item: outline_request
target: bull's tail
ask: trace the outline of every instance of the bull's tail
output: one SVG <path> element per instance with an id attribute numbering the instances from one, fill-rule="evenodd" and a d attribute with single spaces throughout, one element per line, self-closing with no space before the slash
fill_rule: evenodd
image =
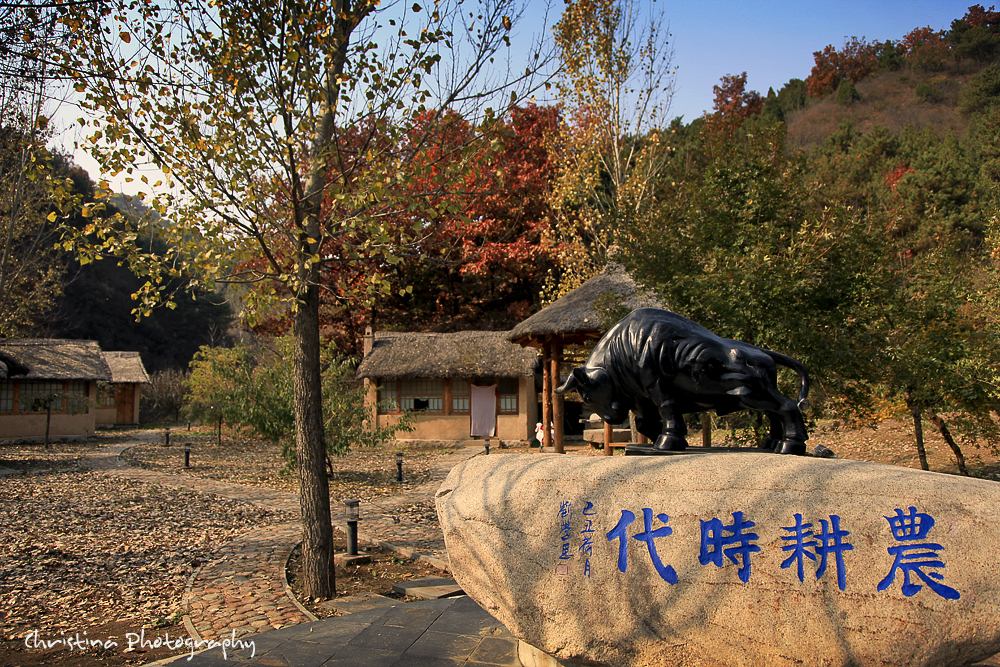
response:
<path id="1" fill-rule="evenodd" d="M 764 350 L 774 361 L 776 364 L 780 364 L 793 370 L 799 375 L 800 381 L 800 390 L 798 400 L 798 406 L 800 410 L 804 410 L 808 408 L 809 375 L 807 370 L 803 364 L 797 360 L 793 358 L 783 354 L 769 350 Z"/>

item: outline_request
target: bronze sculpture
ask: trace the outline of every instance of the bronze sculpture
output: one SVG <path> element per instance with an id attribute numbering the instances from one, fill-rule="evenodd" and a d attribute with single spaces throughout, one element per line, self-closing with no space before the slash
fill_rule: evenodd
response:
<path id="1" fill-rule="evenodd" d="M 745 408 L 767 414 L 771 431 L 760 446 L 784 454 L 805 454 L 807 435 L 801 412 L 806 406 L 809 384 L 808 373 L 804 366 L 793 358 L 743 342 L 720 337 L 695 322 L 665 310 L 643 308 L 635 310 L 612 327 L 598 342 L 585 365 L 577 368 L 556 392 L 562 394 L 573 390 L 608 423 L 617 424 L 626 419 L 630 410 L 635 413 L 637 430 L 653 441 L 652 448 L 659 451 L 678 451 L 686 448 L 686 427 L 682 414 L 713 409 L 722 416 Z M 778 392 L 776 363 L 797 371 L 801 383 L 798 401 L 793 401 Z"/>

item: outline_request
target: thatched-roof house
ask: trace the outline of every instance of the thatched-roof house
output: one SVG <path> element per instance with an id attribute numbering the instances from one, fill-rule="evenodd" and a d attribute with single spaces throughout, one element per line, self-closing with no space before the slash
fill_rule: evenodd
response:
<path id="1" fill-rule="evenodd" d="M 414 432 L 400 434 L 400 438 L 434 440 L 462 440 L 479 436 L 493 436 L 505 440 L 528 440 L 532 437 L 537 417 L 535 386 L 536 352 L 513 344 L 507 340 L 505 332 L 471 331 L 452 333 L 411 333 L 381 332 L 373 335 L 369 328 L 364 341 L 365 356 L 356 373 L 369 385 L 368 402 L 374 407 L 377 403 L 379 423 L 391 422 L 404 412 L 415 413 Z"/>
<path id="2" fill-rule="evenodd" d="M 6 377 L 0 378 L 0 438 L 42 438 L 48 433 L 53 436 L 84 436 L 92 434 L 95 429 L 96 404 L 98 382 L 110 380 L 111 374 L 96 341 L 87 341 L 52 339 L 1 339 L 0 344 L 0 356 L 6 368 Z"/>
<path id="3" fill-rule="evenodd" d="M 151 382 L 138 352 L 130 351 L 103 352 L 103 356 L 110 372 L 109 382 L 99 384 L 96 421 L 98 425 L 139 424 L 139 409 L 140 387 Z"/>
<path id="4" fill-rule="evenodd" d="M 604 306 L 623 306 L 628 310 L 644 307 L 664 307 L 657 299 L 643 291 L 620 265 L 611 265 L 605 270 L 514 327 L 507 335 L 508 340 L 524 346 L 543 347 L 550 342 L 556 341 L 563 345 L 583 342 L 600 338 L 609 327 L 600 309 Z"/>
<path id="5" fill-rule="evenodd" d="M 664 307 L 655 297 L 643 291 L 620 265 L 611 264 L 602 272 L 519 324 L 507 334 L 508 340 L 523 346 L 542 349 L 544 371 L 542 397 L 542 423 L 552 426 L 543 430 L 545 446 L 553 445 L 557 452 L 563 451 L 564 428 L 563 398 L 552 391 L 560 384 L 560 368 L 564 345 L 584 343 L 589 340 L 598 340 L 613 323 L 607 323 L 601 309 L 612 306 L 623 306 L 628 310 L 643 307 Z"/>

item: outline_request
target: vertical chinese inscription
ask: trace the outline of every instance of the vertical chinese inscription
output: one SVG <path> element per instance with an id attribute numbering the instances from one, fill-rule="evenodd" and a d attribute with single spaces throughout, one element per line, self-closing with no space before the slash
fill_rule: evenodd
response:
<path id="1" fill-rule="evenodd" d="M 560 506 L 559 515 L 560 522 L 559 523 L 560 527 L 559 534 L 561 542 L 561 550 L 559 560 L 564 561 L 571 559 L 573 555 L 570 550 L 572 530 L 571 526 L 572 522 L 572 504 L 568 501 L 563 501 Z"/>
<path id="2" fill-rule="evenodd" d="M 584 559 L 584 574 L 587 578 L 591 578 L 591 558 L 593 551 L 593 534 L 595 530 L 593 526 L 593 517 L 596 513 L 592 502 L 586 501 L 586 505 L 582 512 L 584 519 L 584 528 L 580 531 L 581 539 L 581 545 L 579 549 Z"/>

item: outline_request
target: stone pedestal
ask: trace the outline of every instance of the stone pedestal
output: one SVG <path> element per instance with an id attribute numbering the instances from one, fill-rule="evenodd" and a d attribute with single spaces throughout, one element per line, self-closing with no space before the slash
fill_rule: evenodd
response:
<path id="1" fill-rule="evenodd" d="M 738 666 L 965 665 L 1000 651 L 1000 484 L 870 463 L 802 457 L 722 453 L 661 457 L 573 457 L 535 454 L 477 457 L 455 467 L 438 492 L 437 505 L 455 579 L 463 590 L 525 642 L 561 660 L 616 665 Z"/>

